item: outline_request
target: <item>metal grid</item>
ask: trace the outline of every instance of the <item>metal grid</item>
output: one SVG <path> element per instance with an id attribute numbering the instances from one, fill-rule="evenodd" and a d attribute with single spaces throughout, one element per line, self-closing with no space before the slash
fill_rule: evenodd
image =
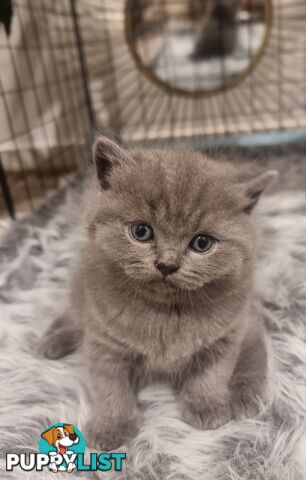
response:
<path id="1" fill-rule="evenodd" d="M 203 138 L 220 137 L 233 134 L 306 127 L 306 0 L 272 0 L 272 18 L 268 41 L 256 66 L 240 83 L 229 89 L 223 88 L 211 95 L 189 95 L 160 86 L 136 61 L 127 27 L 127 12 L 132 8 L 134 20 L 141 2 L 153 3 L 166 25 L 171 15 L 169 6 L 186 4 L 188 0 L 63 0 L 57 3 L 46 0 L 15 0 L 11 34 L 9 38 L 0 24 L 0 178 L 2 185 L 0 192 L 0 214 L 6 207 L 14 216 L 14 204 L 19 212 L 36 208 L 45 196 L 56 189 L 60 181 L 83 162 L 84 156 L 82 147 L 92 127 L 112 129 L 126 141 L 139 141 L 152 139 Z M 170 70 L 172 59 L 168 55 L 167 63 Z M 221 77 L 226 73 L 224 66 L 220 71 Z M 223 78 L 220 85 L 226 87 Z"/>
<path id="2" fill-rule="evenodd" d="M 0 27 L 0 116 L 1 120 L 0 137 L 0 175 L 2 186 L 2 197 L 0 194 L 0 212 L 4 210 L 5 204 L 11 216 L 15 215 L 16 204 L 18 211 L 27 211 L 35 209 L 47 195 L 57 189 L 60 179 L 64 178 L 83 161 L 82 145 L 92 119 L 88 119 L 88 104 L 84 87 L 84 76 L 78 43 L 74 1 L 51 2 L 47 0 L 16 0 L 13 4 L 13 18 L 11 28 L 11 34 L 7 36 L 5 30 Z"/>

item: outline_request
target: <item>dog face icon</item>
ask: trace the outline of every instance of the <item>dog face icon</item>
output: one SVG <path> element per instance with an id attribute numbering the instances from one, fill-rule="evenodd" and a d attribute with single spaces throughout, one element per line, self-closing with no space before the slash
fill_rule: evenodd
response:
<path id="1" fill-rule="evenodd" d="M 62 454 L 62 455 L 66 453 L 72 445 L 79 443 L 79 436 L 75 433 L 73 425 L 65 424 L 61 427 L 52 427 L 46 431 L 41 434 L 41 437 L 47 441 L 51 445 L 55 447 L 58 453 Z"/>

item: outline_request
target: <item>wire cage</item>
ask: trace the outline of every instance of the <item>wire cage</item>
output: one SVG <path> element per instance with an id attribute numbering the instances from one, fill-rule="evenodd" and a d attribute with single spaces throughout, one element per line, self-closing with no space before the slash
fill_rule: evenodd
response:
<path id="1" fill-rule="evenodd" d="M 93 128 L 110 128 L 128 142 L 142 141 L 223 137 L 227 135 L 304 128 L 306 124 L 306 1 L 302 0 L 66 0 L 57 3 L 45 0 L 14 0 L 11 4 L 12 10 L 1 11 L 0 38 L 0 175 L 1 184 L 0 214 L 8 209 L 10 214 L 36 208 L 45 196 L 56 189 L 60 181 L 84 162 L 84 143 Z"/>
<path id="2" fill-rule="evenodd" d="M 16 209 L 21 212 L 35 209 L 44 197 L 56 189 L 61 178 L 65 177 L 83 162 L 83 152 L 82 147 L 91 121 L 86 96 L 87 80 L 84 75 L 78 38 L 78 27 L 74 1 L 50 2 L 46 0 L 19 0 L 12 3 L 11 19 L 7 14 L 7 21 L 0 30 L 0 169 L 2 192 L 0 199 L 0 212 L 7 208 L 12 217 Z"/>

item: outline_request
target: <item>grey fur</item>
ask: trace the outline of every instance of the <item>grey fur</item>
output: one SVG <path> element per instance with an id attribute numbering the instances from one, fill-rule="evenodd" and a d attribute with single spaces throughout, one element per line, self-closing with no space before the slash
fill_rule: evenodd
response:
<path id="1" fill-rule="evenodd" d="M 107 450 L 117 448 L 135 436 L 142 422 L 137 396 L 140 387 L 155 380 L 168 381 L 177 392 L 180 399 L 182 418 L 195 428 L 215 429 L 235 418 L 254 416 L 258 413 L 265 390 L 266 360 L 261 317 L 253 284 L 256 253 L 256 229 L 250 212 L 267 184 L 275 176 L 275 172 L 254 175 L 243 173 L 230 163 L 213 161 L 194 151 L 125 150 L 101 136 L 94 145 L 94 160 L 98 175 L 90 178 L 85 201 L 84 217 L 88 234 L 73 281 L 71 292 L 71 306 L 65 319 L 50 327 L 40 347 L 48 358 L 57 358 L 70 352 L 84 335 L 83 348 L 92 400 L 92 414 L 85 431 L 89 443 L 96 448 Z M 129 226 L 139 219 L 153 226 L 156 238 L 145 244 L 135 241 L 129 233 Z M 191 239 L 198 233 L 210 234 L 217 239 L 213 248 L 205 254 L 194 253 L 187 247 Z M 155 266 L 156 261 L 168 265 L 175 263 L 177 270 L 166 278 Z"/>
<path id="2" fill-rule="evenodd" d="M 123 472 L 91 473 L 71 473 L 69 478 L 132 480 L 249 480 L 297 480 L 306 479 L 306 346 L 306 283 L 305 278 L 306 256 L 306 205 L 303 187 L 305 180 L 305 144 L 295 146 L 258 149 L 260 163 L 269 161 L 270 166 L 281 168 L 283 173 L 276 186 L 282 190 L 278 193 L 266 195 L 257 207 L 258 223 L 264 231 L 264 240 L 259 247 L 258 283 L 265 306 L 263 315 L 267 332 L 269 398 L 257 418 L 233 421 L 214 431 L 208 431 L 192 428 L 182 421 L 177 397 L 167 385 L 157 384 L 141 390 L 138 401 L 145 420 L 136 438 L 120 449 L 127 452 L 127 467 Z M 44 330 L 64 311 L 68 299 L 67 288 L 71 267 L 78 258 L 83 236 L 76 226 L 79 214 L 80 196 L 70 188 L 59 194 L 39 212 L 14 223 L 7 236 L 7 241 L 0 246 L 0 444 L 0 475 L 3 480 L 29 480 L 54 479 L 54 473 L 16 470 L 12 472 L 5 472 L 5 453 L 10 452 L 37 452 L 37 443 L 42 432 L 51 424 L 62 421 L 75 424 L 82 432 L 90 409 L 87 396 L 87 388 L 82 376 L 83 357 L 80 351 L 56 361 L 46 359 L 36 354 L 36 346 Z M 57 472 L 56 479 L 67 480 L 67 473 Z M 239 156 L 246 162 L 251 153 L 245 150 Z"/>

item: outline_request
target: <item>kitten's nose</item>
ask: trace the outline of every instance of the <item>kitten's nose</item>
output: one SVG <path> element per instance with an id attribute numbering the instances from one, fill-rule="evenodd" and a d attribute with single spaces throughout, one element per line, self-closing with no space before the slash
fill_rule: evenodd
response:
<path id="1" fill-rule="evenodd" d="M 155 267 L 159 270 L 164 277 L 176 272 L 177 271 L 179 267 L 177 265 L 173 264 L 166 264 L 162 262 L 156 261 L 155 263 Z"/>

